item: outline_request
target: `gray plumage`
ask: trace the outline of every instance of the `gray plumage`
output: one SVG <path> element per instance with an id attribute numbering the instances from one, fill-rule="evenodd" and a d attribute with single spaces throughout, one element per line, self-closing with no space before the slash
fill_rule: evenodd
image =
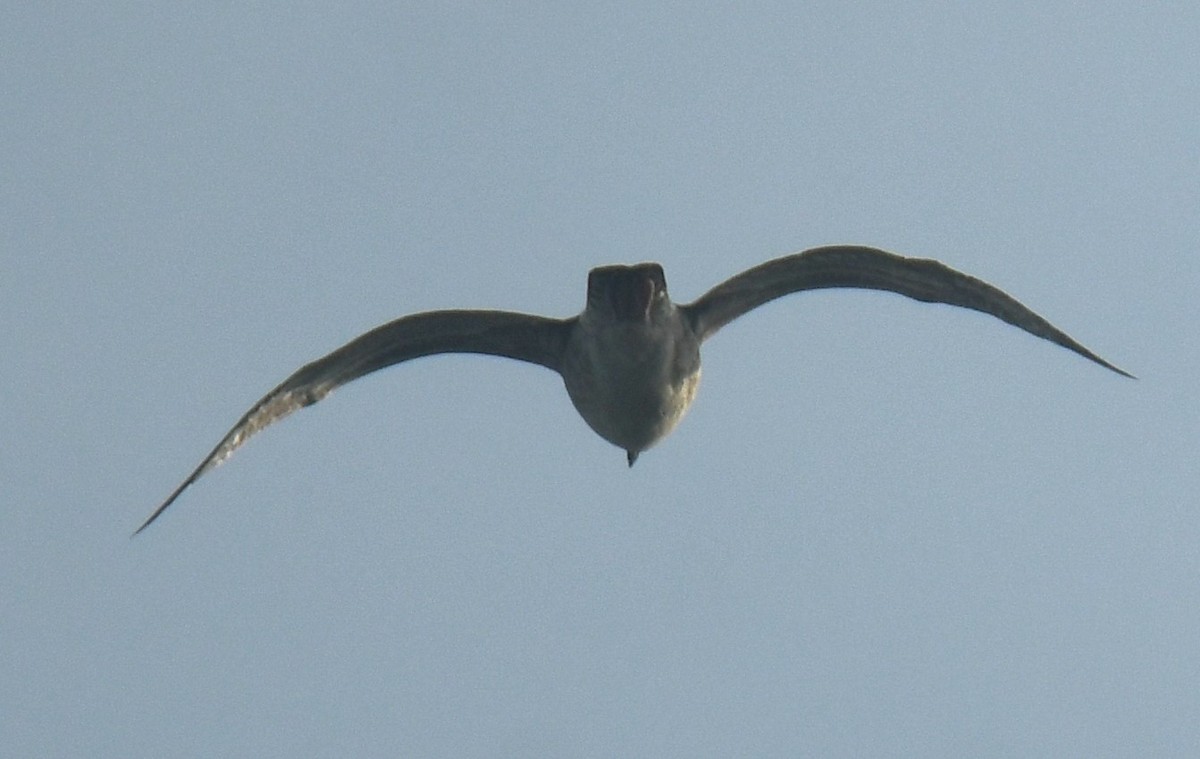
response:
<path id="1" fill-rule="evenodd" d="M 641 453 L 671 432 L 694 399 L 700 375 L 700 345 L 726 324 L 758 306 L 790 293 L 823 288 L 861 288 L 894 292 L 920 301 L 942 303 L 980 311 L 1070 350 L 1122 376 L 1133 376 L 1104 360 L 998 288 L 933 260 L 909 258 L 863 246 L 826 246 L 771 260 L 720 283 L 691 304 L 675 305 L 668 296 L 662 267 L 654 263 L 594 268 L 589 274 L 587 304 L 578 316 L 562 319 L 502 311 L 450 310 L 413 314 L 377 327 L 322 358 L 304 366 L 255 404 L 197 467 L 138 528 L 136 535 L 154 521 L 184 490 L 265 427 L 303 407 L 319 401 L 336 388 L 373 371 L 416 358 L 449 352 L 489 354 L 541 365 L 559 373 L 577 410 L 596 433 L 625 451 L 630 467 Z"/>

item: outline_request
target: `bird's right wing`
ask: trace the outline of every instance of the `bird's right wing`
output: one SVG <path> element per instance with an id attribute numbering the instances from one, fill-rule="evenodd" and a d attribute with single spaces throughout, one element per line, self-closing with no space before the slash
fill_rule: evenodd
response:
<path id="1" fill-rule="evenodd" d="M 730 321 L 763 304 L 790 293 L 823 288 L 861 288 L 894 292 L 921 301 L 947 304 L 976 310 L 993 316 L 1034 335 L 1060 345 L 1123 376 L 1133 376 L 1098 356 L 1012 297 L 988 283 L 930 259 L 909 258 L 870 247 L 843 245 L 816 248 L 772 260 L 741 273 L 718 285 L 692 303 L 681 307 L 702 342 Z"/>
<path id="2" fill-rule="evenodd" d="M 301 408 L 315 403 L 340 386 L 374 371 L 419 357 L 451 352 L 495 355 L 538 364 L 559 372 L 562 356 L 574 319 L 555 319 L 511 312 L 470 310 L 444 310 L 406 316 L 371 330 L 331 353 L 301 368 L 255 404 L 238 422 L 200 464 L 145 521 L 134 534 L 143 531 L 191 484 L 219 464 L 257 432 Z"/>

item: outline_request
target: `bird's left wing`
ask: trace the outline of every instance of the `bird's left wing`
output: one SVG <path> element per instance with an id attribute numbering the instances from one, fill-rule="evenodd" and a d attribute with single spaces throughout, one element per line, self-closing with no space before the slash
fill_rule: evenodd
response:
<path id="1" fill-rule="evenodd" d="M 470 310 L 446 310 L 421 313 L 400 318 L 369 331 L 344 346 L 298 370 L 254 405 L 238 422 L 200 464 L 139 527 L 135 535 L 152 523 L 188 486 L 219 464 L 257 432 L 299 409 L 317 402 L 338 387 L 371 372 L 405 361 L 425 356 L 450 352 L 488 354 L 539 364 L 559 372 L 561 359 L 574 319 L 555 319 L 511 312 Z"/>
<path id="2" fill-rule="evenodd" d="M 1095 354 L 1025 306 L 996 287 L 930 259 L 908 258 L 874 248 L 859 246 L 826 246 L 775 259 L 743 272 L 718 285 L 692 303 L 681 307 L 699 339 L 703 341 L 732 320 L 765 303 L 790 293 L 823 288 L 862 288 L 895 292 L 920 301 L 950 304 L 983 312 L 1075 352 L 1123 376 L 1132 376 Z"/>

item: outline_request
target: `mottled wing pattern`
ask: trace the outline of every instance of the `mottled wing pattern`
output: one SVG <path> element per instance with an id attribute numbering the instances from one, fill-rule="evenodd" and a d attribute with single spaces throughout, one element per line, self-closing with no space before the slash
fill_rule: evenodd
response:
<path id="1" fill-rule="evenodd" d="M 488 354 L 534 363 L 558 371 L 573 319 L 555 319 L 511 312 L 472 310 L 445 310 L 406 316 L 371 330 L 324 357 L 302 367 L 253 406 L 237 423 L 203 461 L 168 497 L 133 534 L 143 531 L 190 485 L 219 464 L 257 432 L 303 407 L 316 403 L 338 387 L 374 371 L 415 358 L 449 352 Z"/>
<path id="2" fill-rule="evenodd" d="M 861 288 L 894 292 L 921 301 L 950 304 L 983 312 L 1075 352 L 1123 376 L 1133 377 L 1092 352 L 1028 308 L 996 287 L 930 259 L 908 258 L 874 248 L 858 246 L 826 246 L 775 259 L 741 273 L 718 285 L 692 303 L 682 307 L 698 337 L 703 341 L 734 319 L 759 306 L 789 293 L 824 288 Z"/>

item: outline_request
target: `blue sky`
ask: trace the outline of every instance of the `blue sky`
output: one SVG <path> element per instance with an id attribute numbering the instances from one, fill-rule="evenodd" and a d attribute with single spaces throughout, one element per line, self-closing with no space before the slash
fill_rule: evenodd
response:
<path id="1" fill-rule="evenodd" d="M 860 4 L 642 5 L 203 4 L 180 10 L 121 4 L 71 9 L 24 3 L 0 12 L 0 318 L 0 493 L 0 752 L 15 756 L 1188 756 L 1200 751 L 1200 558 L 1197 304 L 1200 189 L 1200 12 L 1188 4 Z M 481 357 L 428 358 L 367 377 L 260 435 L 132 542 L 128 535 L 254 401 L 297 367 L 391 317 L 433 308 L 490 307 L 566 316 L 581 309 L 589 267 L 656 259 L 681 302 L 766 258 L 833 241 L 860 243 L 942 261 L 1000 286 L 1139 379 L 1131 382 L 980 314 L 858 291 L 809 292 L 758 309 L 706 344 L 701 394 L 681 428 L 632 467 L 577 417 L 557 377 L 541 368 Z"/>

